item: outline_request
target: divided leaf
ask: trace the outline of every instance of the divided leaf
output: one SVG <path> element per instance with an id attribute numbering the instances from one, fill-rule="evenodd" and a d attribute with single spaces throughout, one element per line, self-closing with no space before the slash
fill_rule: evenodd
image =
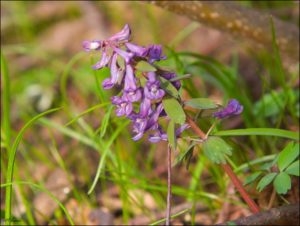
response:
<path id="1" fill-rule="evenodd" d="M 257 190 L 260 192 L 268 185 L 271 183 L 277 174 L 278 173 L 272 172 L 274 173 L 270 173 L 264 176 L 259 182 L 257 186 Z"/>
<path id="2" fill-rule="evenodd" d="M 300 160 L 297 160 L 288 167 L 286 169 L 284 172 L 286 172 L 288 174 L 296 176 L 300 176 L 299 168 L 300 170 L 299 161 Z"/>
<path id="3" fill-rule="evenodd" d="M 281 172 L 291 164 L 299 155 L 299 144 L 291 143 L 290 143 L 279 153 L 278 158 L 278 167 Z"/>
<path id="4" fill-rule="evenodd" d="M 246 177 L 245 181 L 244 181 L 243 185 L 247 185 L 255 181 L 262 173 L 262 171 L 258 171 L 256 172 L 255 172 L 252 174 Z"/>
<path id="5" fill-rule="evenodd" d="M 286 194 L 287 192 L 291 187 L 291 181 L 290 177 L 287 173 L 283 172 L 280 172 L 276 177 L 273 183 L 276 191 L 279 194 Z"/>
<path id="6" fill-rule="evenodd" d="M 165 99 L 161 102 L 163 102 L 164 109 L 170 119 L 175 123 L 181 124 L 181 125 L 185 123 L 186 119 L 186 116 L 184 111 L 182 107 L 179 102 L 175 99 L 171 98 L 167 99 Z"/>
<path id="7" fill-rule="evenodd" d="M 207 140 L 204 141 L 203 146 L 203 150 L 205 155 L 214 163 L 221 164 L 219 163 L 225 164 L 226 162 L 226 156 L 232 154 L 232 149 L 224 140 L 219 137 L 210 136 Z"/>

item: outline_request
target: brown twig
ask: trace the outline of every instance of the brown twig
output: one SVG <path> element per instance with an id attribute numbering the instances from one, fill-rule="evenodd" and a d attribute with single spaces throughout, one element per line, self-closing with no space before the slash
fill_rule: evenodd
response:
<path id="1" fill-rule="evenodd" d="M 271 210 L 261 212 L 250 216 L 231 221 L 230 220 L 230 225 L 299 225 L 299 203 L 295 203 L 297 204 L 293 204 L 270 209 Z M 225 223 L 215 224 L 218 225 L 229 225 L 229 222 L 223 222 Z"/>
<path id="2" fill-rule="evenodd" d="M 252 212 L 254 213 L 258 213 L 259 212 L 259 208 L 256 204 L 251 198 L 244 188 L 242 184 L 232 169 L 229 164 L 221 164 L 221 166 L 229 177 L 241 196 L 247 204 Z M 187 118 L 187 122 L 191 127 L 196 134 L 202 139 L 206 139 L 206 135 L 197 125 L 188 115 Z"/>
<path id="3" fill-rule="evenodd" d="M 153 4 L 168 10 L 187 17 L 195 21 L 201 22 L 205 25 L 224 31 L 234 36 L 253 41 L 266 49 L 272 49 L 272 36 L 270 20 L 271 15 L 249 8 L 247 8 L 237 4 L 233 1 L 225 1 L 227 2 L 219 1 L 149 1 Z M 276 34 L 276 41 L 282 53 L 292 59 L 299 59 L 299 29 L 296 25 L 282 21 L 272 16 L 273 21 Z"/>

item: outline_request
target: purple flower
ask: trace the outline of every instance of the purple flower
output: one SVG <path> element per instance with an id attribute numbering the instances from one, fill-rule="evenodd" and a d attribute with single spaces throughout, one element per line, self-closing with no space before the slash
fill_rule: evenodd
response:
<path id="1" fill-rule="evenodd" d="M 174 72 L 162 71 L 164 72 L 160 74 L 160 76 L 168 80 L 170 80 L 176 77 L 176 74 Z M 178 81 L 171 82 L 172 85 L 178 90 L 179 90 L 181 86 L 181 82 L 177 80 Z"/>
<path id="2" fill-rule="evenodd" d="M 116 53 L 124 59 L 126 63 L 129 63 L 131 59 L 134 55 L 133 53 L 125 51 L 121 49 L 116 47 L 112 47 L 115 53 Z"/>
<path id="3" fill-rule="evenodd" d="M 118 116 L 122 116 L 124 115 L 128 116 L 132 113 L 133 109 L 132 103 L 124 98 L 122 98 L 118 96 L 113 96 L 111 99 L 112 103 L 117 107 L 116 111 L 116 115 Z"/>
<path id="4" fill-rule="evenodd" d="M 155 133 L 150 135 L 149 137 L 149 141 L 153 143 L 156 143 L 162 140 L 165 141 L 169 140 L 168 139 L 167 134 L 163 132 L 162 128 L 160 126 L 155 132 Z M 182 125 L 178 128 L 177 128 L 175 132 L 175 136 L 178 138 L 184 130 L 190 127 L 188 124 L 184 124 Z"/>
<path id="5" fill-rule="evenodd" d="M 133 123 L 133 132 L 136 133 L 134 137 L 132 139 L 136 141 L 137 140 L 138 140 L 149 130 L 155 130 L 159 127 L 158 122 L 158 120 L 160 113 L 163 109 L 162 103 L 161 105 L 160 103 L 154 111 L 152 111 L 148 110 L 148 116 L 140 113 L 138 114 L 133 114 L 129 116 L 132 119 Z"/>
<path id="6" fill-rule="evenodd" d="M 117 54 L 114 54 L 111 61 L 110 66 L 111 73 L 111 77 L 106 79 L 102 82 L 102 85 L 104 89 L 108 89 L 112 88 L 115 84 L 121 80 L 122 80 L 123 74 L 124 76 L 124 71 L 120 68 L 118 67 L 117 62 Z"/>
<path id="7" fill-rule="evenodd" d="M 128 42 L 131 34 L 131 32 L 130 28 L 128 24 L 126 24 L 121 31 L 117 33 L 108 39 L 109 42 Z"/>
<path id="8" fill-rule="evenodd" d="M 161 103 L 157 105 L 156 109 L 152 112 L 151 113 L 149 116 L 149 118 L 148 123 L 146 128 L 147 130 L 150 129 L 157 129 L 158 125 L 158 119 L 160 115 L 160 114 L 163 110 L 163 104 Z"/>
<path id="9" fill-rule="evenodd" d="M 214 113 L 213 116 L 220 119 L 234 115 L 236 115 L 240 114 L 243 110 L 243 106 L 235 99 L 230 99 L 226 107 L 219 111 Z"/>
<path id="10" fill-rule="evenodd" d="M 162 128 L 159 126 L 157 130 L 154 130 L 156 131 L 152 134 L 150 135 L 149 136 L 148 140 L 152 143 L 156 143 L 163 140 L 163 141 L 167 141 L 168 140 L 167 135 L 165 132 L 163 132 Z"/>
<path id="11" fill-rule="evenodd" d="M 147 53 L 148 49 L 144 47 L 133 44 L 129 42 L 128 42 L 126 43 L 125 44 L 125 45 L 129 51 L 135 54 L 135 56 L 141 57 L 145 57 Z"/>
<path id="12" fill-rule="evenodd" d="M 126 67 L 126 71 L 124 81 L 124 90 L 127 91 L 132 90 L 136 90 L 137 88 L 137 80 L 134 74 L 132 66 L 129 64 L 127 64 Z"/>
<path id="13" fill-rule="evenodd" d="M 152 64 L 153 62 L 158 61 L 165 59 L 166 59 L 166 56 L 162 56 L 162 46 L 160 45 L 151 45 L 146 49 L 148 50 L 147 55 L 149 59 L 148 62 Z"/>
<path id="14" fill-rule="evenodd" d="M 134 137 L 131 139 L 135 140 L 135 141 L 140 139 L 144 135 L 145 129 L 147 125 L 147 118 L 136 118 L 133 122 L 133 132 L 136 133 Z"/>
<path id="15" fill-rule="evenodd" d="M 83 44 L 83 48 L 87 51 L 95 50 L 99 50 L 102 46 L 102 41 L 83 41 L 82 46 Z"/>
<path id="16" fill-rule="evenodd" d="M 151 100 L 147 98 L 143 98 L 142 103 L 141 101 L 139 115 L 142 117 L 146 117 L 152 113 L 151 102 Z"/>
<path id="17" fill-rule="evenodd" d="M 134 132 L 133 140 L 139 140 L 147 132 L 152 131 L 153 135 L 148 139 L 152 142 L 156 142 L 160 140 L 167 140 L 167 135 L 163 131 L 159 123 L 159 118 L 167 116 L 163 108 L 162 99 L 166 93 L 162 88 L 157 76 L 161 76 L 166 79 L 170 80 L 176 77 L 175 73 L 170 72 L 157 69 L 156 72 L 142 72 L 141 75 L 144 75 L 147 81 L 141 81 L 136 75 L 136 65 L 141 61 L 146 61 L 151 64 L 167 58 L 162 53 L 162 45 L 151 45 L 147 47 L 140 46 L 129 42 L 131 33 L 129 26 L 126 24 L 121 31 L 105 40 L 84 41 L 82 44 L 85 51 L 99 51 L 101 54 L 101 59 L 92 67 L 97 70 L 108 66 L 110 70 L 110 77 L 104 79 L 102 85 L 104 89 L 112 89 L 117 83 L 121 89 L 121 95 L 112 97 L 110 102 L 117 107 L 115 111 L 117 116 L 125 116 L 132 121 L 133 132 Z M 179 136 L 182 131 L 187 127 L 182 126 L 176 130 L 176 136 Z M 170 81 L 178 90 L 181 85 L 179 81 Z M 134 110 L 139 108 L 138 113 Z"/>
<path id="18" fill-rule="evenodd" d="M 142 93 L 140 88 L 133 90 L 129 89 L 125 91 L 124 92 L 124 96 L 128 101 L 132 102 L 136 102 L 140 100 L 141 100 L 142 96 Z"/>
<path id="19" fill-rule="evenodd" d="M 156 76 L 154 72 L 149 72 L 148 75 L 148 80 L 144 88 L 144 93 L 146 97 L 152 100 L 158 100 L 162 98 L 165 94 L 165 92 L 164 90 L 160 88 L 160 83 L 157 79 L 156 81 Z"/>
<path id="20" fill-rule="evenodd" d="M 100 69 L 106 66 L 107 66 L 111 59 L 112 54 L 111 56 L 111 54 L 107 54 L 107 51 L 104 50 L 102 53 L 102 55 L 100 61 L 97 62 L 93 67 L 93 69 Z"/>

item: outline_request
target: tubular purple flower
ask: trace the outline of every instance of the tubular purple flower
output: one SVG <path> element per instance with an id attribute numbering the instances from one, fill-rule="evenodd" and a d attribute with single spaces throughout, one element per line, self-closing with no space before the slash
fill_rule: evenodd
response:
<path id="1" fill-rule="evenodd" d="M 88 51 L 95 50 L 99 50 L 102 46 L 102 41 L 83 41 L 82 45 L 85 50 Z"/>
<path id="2" fill-rule="evenodd" d="M 108 41 L 121 42 L 125 42 L 123 41 L 127 42 L 129 41 L 131 32 L 130 28 L 128 24 L 126 24 L 121 31 L 117 33 L 108 39 Z"/>
<path id="3" fill-rule="evenodd" d="M 131 65 L 127 64 L 126 67 L 126 71 L 124 81 L 124 90 L 127 91 L 132 90 L 136 90 L 137 88 L 136 79 L 134 74 L 133 69 Z"/>
<path id="4" fill-rule="evenodd" d="M 125 43 L 125 45 L 129 51 L 135 54 L 135 56 L 142 57 L 144 57 L 147 53 L 147 48 L 133 44 L 129 42 Z"/>
<path id="5" fill-rule="evenodd" d="M 136 117 L 133 122 L 133 132 L 137 134 L 131 139 L 135 140 L 135 141 L 140 139 L 144 135 L 145 129 L 147 125 L 147 118 Z"/>
<path id="6" fill-rule="evenodd" d="M 117 96 L 113 96 L 111 99 L 112 103 L 117 107 L 116 111 L 116 115 L 118 116 L 122 116 L 124 115 L 128 116 L 132 113 L 133 109 L 132 103 L 123 98 Z"/>
<path id="7" fill-rule="evenodd" d="M 165 92 L 164 90 L 160 88 L 160 83 L 157 79 L 156 81 L 156 76 L 154 72 L 148 72 L 148 76 L 147 74 L 148 80 L 144 88 L 144 95 L 148 98 L 152 100 L 158 100 L 162 98 L 165 94 Z"/>
<path id="8" fill-rule="evenodd" d="M 93 69 L 98 70 L 96 69 L 100 69 L 108 65 L 108 64 L 111 59 L 111 55 L 109 55 L 108 56 L 107 51 L 103 50 L 105 51 L 102 51 L 102 55 L 100 61 L 97 62 L 93 67 Z"/>
<path id="9" fill-rule="evenodd" d="M 167 134 L 162 131 L 161 127 L 159 127 L 155 132 L 155 133 L 150 135 L 148 139 L 150 142 L 155 143 L 156 143 L 162 140 L 164 141 L 168 141 Z M 175 134 L 176 138 L 178 138 L 184 130 L 190 127 L 188 124 L 184 124 L 182 125 L 178 128 L 176 129 Z"/>
<path id="10" fill-rule="evenodd" d="M 166 56 L 162 56 L 162 46 L 160 45 L 151 45 L 147 48 L 148 50 L 147 55 L 149 59 L 148 61 L 152 64 L 153 62 L 158 61 L 165 59 L 166 59 Z"/>
<path id="11" fill-rule="evenodd" d="M 164 133 L 160 125 L 154 133 L 149 135 L 148 140 L 152 143 L 156 143 L 163 140 L 163 141 L 167 141 L 168 140 L 167 135 L 168 134 Z"/>
<path id="12" fill-rule="evenodd" d="M 151 114 L 148 121 L 147 125 L 146 130 L 151 129 L 156 129 L 158 126 L 158 120 L 159 116 L 163 109 L 163 106 L 161 102 Z"/>
<path id="13" fill-rule="evenodd" d="M 139 115 L 144 118 L 145 117 L 146 117 L 152 113 L 151 104 L 151 100 L 147 98 L 143 98 L 142 103 L 141 101 Z"/>
<path id="14" fill-rule="evenodd" d="M 116 53 L 124 59 L 126 63 L 129 63 L 132 58 L 133 56 L 134 58 L 134 54 L 130 52 L 128 52 L 116 47 L 112 47 L 115 53 Z"/>
<path id="15" fill-rule="evenodd" d="M 141 100 L 142 96 L 142 93 L 140 88 L 139 88 L 135 90 L 128 90 L 124 91 L 124 96 L 128 101 L 132 102 L 136 102 L 140 100 Z"/>
<path id="16" fill-rule="evenodd" d="M 114 85 L 114 83 L 112 83 L 111 78 L 108 78 L 104 79 L 102 83 L 102 87 L 105 89 L 111 89 Z"/>
<path id="17" fill-rule="evenodd" d="M 243 106 L 235 99 L 230 99 L 226 107 L 219 111 L 214 113 L 213 116 L 220 119 L 234 115 L 236 115 L 240 114 L 243 110 Z"/>
<path id="18" fill-rule="evenodd" d="M 118 69 L 117 60 L 117 54 L 114 54 L 110 63 L 110 65 L 111 77 L 106 79 L 102 82 L 102 85 L 104 89 L 111 89 L 116 83 L 122 79 L 124 72 L 119 67 Z"/>

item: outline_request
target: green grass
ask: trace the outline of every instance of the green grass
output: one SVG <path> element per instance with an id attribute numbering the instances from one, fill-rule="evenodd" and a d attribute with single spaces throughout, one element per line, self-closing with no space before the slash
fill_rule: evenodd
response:
<path id="1" fill-rule="evenodd" d="M 1 188 L 5 198 L 2 204 L 4 215 L 0 217 L 8 224 L 33 225 L 37 223 L 33 213 L 33 199 L 37 191 L 45 193 L 57 203 L 58 209 L 48 221 L 52 224 L 58 224 L 62 218 L 72 225 L 76 224 L 67 206 L 68 200 L 75 199 L 79 205 L 87 203 L 90 209 L 101 207 L 98 200 L 103 196 L 111 197 L 109 191 L 113 188 L 117 190 L 122 210 L 121 217 L 117 220 L 125 224 L 138 214 L 149 216 L 149 220 L 154 226 L 164 221 L 153 218 L 153 212 L 143 200 L 135 199 L 130 192 L 137 189 L 150 196 L 155 204 L 157 212 L 165 212 L 167 191 L 166 178 L 156 173 L 165 167 L 167 147 L 160 145 L 151 145 L 145 140 L 137 142 L 132 141 L 129 123 L 126 119 L 116 117 L 109 98 L 115 91 L 102 90 L 101 83 L 109 74 L 109 70 L 93 71 L 90 66 L 98 60 L 98 56 L 92 56 L 81 51 L 81 43 L 78 43 L 78 53 L 73 55 L 48 53 L 38 48 L 36 36 L 41 28 L 35 26 L 36 22 L 26 16 L 27 9 L 32 5 L 22 2 L 15 2 L 11 5 L 5 3 L 10 10 L 17 10 L 10 17 L 19 35 L 1 44 Z M 233 147 L 233 154 L 228 161 L 242 180 L 265 164 L 271 163 L 290 140 L 299 141 L 299 131 L 294 131 L 292 125 L 299 129 L 299 88 L 294 85 L 298 75 L 288 73 L 282 65 L 282 60 L 274 41 L 274 53 L 266 53 L 252 57 L 261 64 L 262 69 L 258 72 L 263 85 L 263 94 L 255 101 L 250 93 L 251 89 L 238 71 L 239 57 L 234 52 L 232 64 L 224 65 L 214 58 L 202 55 L 196 52 L 176 51 L 177 47 L 190 37 L 199 25 L 191 23 L 184 27 L 177 27 L 180 32 L 164 43 L 168 60 L 160 65 L 172 69 L 180 75 L 191 74 L 191 78 L 183 79 L 184 93 L 193 98 L 206 98 L 217 91 L 224 103 L 230 98 L 236 98 L 243 104 L 244 109 L 238 129 L 224 130 L 225 124 L 218 124 L 210 134 L 221 137 Z M 210 215 L 215 219 L 224 201 L 234 202 L 234 205 L 245 207 L 244 203 L 226 199 L 228 181 L 221 169 L 206 158 L 199 147 L 195 148 L 188 170 L 183 163 L 173 166 L 174 181 L 172 189 L 174 200 L 174 205 L 182 202 L 201 203 L 208 207 Z M 141 28 L 146 19 L 144 15 L 149 15 L 142 40 L 151 40 L 156 43 L 162 42 L 165 38 L 162 34 L 163 30 L 159 25 L 170 17 L 161 14 L 164 20 L 158 20 L 151 7 L 132 2 L 128 10 L 134 11 L 132 22 L 136 28 Z M 50 172 L 58 168 L 66 172 L 73 188 L 67 200 L 62 202 L 45 187 L 46 176 L 36 180 L 32 172 L 39 164 L 45 166 Z M 36 108 L 36 103 L 29 98 L 26 92 L 34 83 L 42 86 L 41 97 L 47 96 L 49 91 L 53 98 L 49 107 L 40 112 Z M 114 11 L 106 10 L 106 15 L 116 27 L 122 26 L 126 19 L 120 17 L 120 7 Z M 40 61 L 35 67 L 23 69 L 14 60 L 19 55 Z M 198 121 L 205 132 L 209 129 L 213 120 L 202 118 Z M 26 208 L 23 216 L 15 216 L 13 209 L 21 203 Z M 192 213 L 192 223 L 196 223 L 195 209 L 177 212 L 172 218 L 179 217 L 188 211 Z M 179 148 L 174 154 L 179 154 L 187 150 L 188 144 L 178 143 Z M 139 43 L 139 36 L 134 29 L 134 43 Z M 114 6 L 107 3 L 103 6 L 109 9 Z M 19 191 L 22 199 L 16 198 Z M 116 211 L 111 207 L 110 212 Z"/>

